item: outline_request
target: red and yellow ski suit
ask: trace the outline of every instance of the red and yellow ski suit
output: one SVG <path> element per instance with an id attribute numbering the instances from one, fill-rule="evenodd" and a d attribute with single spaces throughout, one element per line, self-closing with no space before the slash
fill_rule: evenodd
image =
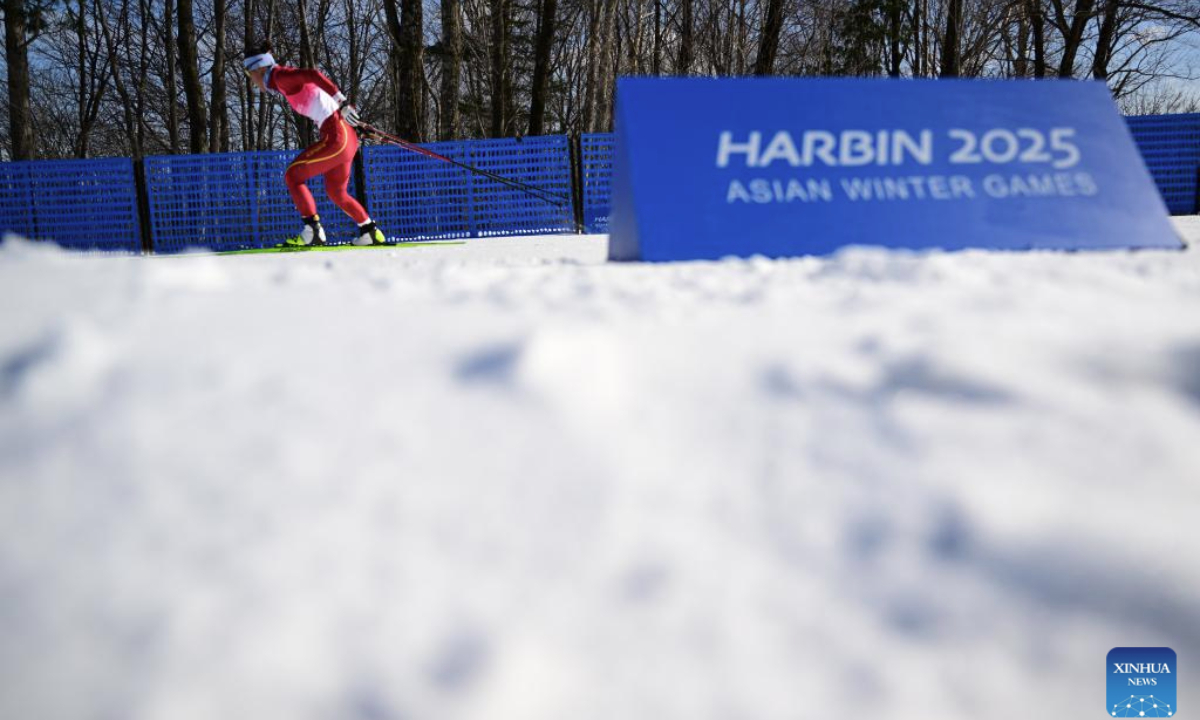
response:
<path id="1" fill-rule="evenodd" d="M 319 127 L 320 141 L 305 150 L 291 163 L 286 172 L 285 179 L 290 195 L 303 218 L 317 214 L 315 202 L 305 183 L 308 179 L 318 175 L 324 175 L 327 195 L 358 224 L 366 223 L 368 216 L 362 205 L 347 192 L 353 160 L 358 149 L 358 140 L 354 131 L 340 115 L 339 106 L 340 93 L 335 85 L 319 71 L 277 65 L 270 70 L 264 82 L 268 89 L 281 94 L 295 111 L 313 120 Z"/>

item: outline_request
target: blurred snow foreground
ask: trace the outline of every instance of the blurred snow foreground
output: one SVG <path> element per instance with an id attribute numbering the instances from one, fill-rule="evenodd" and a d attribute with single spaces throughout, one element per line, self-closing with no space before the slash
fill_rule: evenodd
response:
<path id="1" fill-rule="evenodd" d="M 604 237 L 481 240 L 464 246 L 274 256 L 131 258 L 73 256 L 46 246 L 10 240 L 0 252 L 0 718 L 29 719 L 693 720 L 843 717 L 934 718 L 1090 717 L 1102 711 L 1106 651 L 1115 646 L 1171 646 L 1181 656 L 1179 686 L 1196 687 L 1200 667 L 1200 251 L 1075 254 L 901 253 L 852 248 L 831 258 L 642 266 L 604 264 Z"/>

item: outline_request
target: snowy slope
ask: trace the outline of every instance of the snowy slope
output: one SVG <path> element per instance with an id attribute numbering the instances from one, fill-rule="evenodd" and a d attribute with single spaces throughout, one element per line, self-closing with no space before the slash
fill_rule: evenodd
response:
<path id="1" fill-rule="evenodd" d="M 1084 254 L 901 253 L 852 248 L 832 258 L 643 266 L 604 264 L 605 238 L 491 239 L 457 247 L 250 257 L 96 258 L 13 241 L 0 252 L 0 718 L 206 720 L 214 718 L 580 720 L 1095 717 L 1103 710 L 1105 653 L 1114 646 L 1169 645 L 1179 653 L 1183 711 L 1200 676 L 1200 251 Z M 1200 241 L 1200 222 L 1186 218 L 1181 231 Z"/>

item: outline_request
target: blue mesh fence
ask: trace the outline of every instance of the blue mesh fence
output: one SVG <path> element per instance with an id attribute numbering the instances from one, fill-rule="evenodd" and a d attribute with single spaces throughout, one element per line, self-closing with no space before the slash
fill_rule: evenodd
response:
<path id="1" fill-rule="evenodd" d="M 448 158 L 533 187 L 546 194 L 563 198 L 563 204 L 556 204 L 446 162 L 389 145 L 366 147 L 364 157 L 368 205 L 372 216 L 389 237 L 405 239 L 476 237 L 516 234 L 566 233 L 575 230 L 571 205 L 570 145 L 566 136 L 541 136 L 521 139 L 496 139 L 432 143 L 422 146 Z"/>
<path id="2" fill-rule="evenodd" d="M 29 238 L 36 237 L 34 214 L 34 204 L 33 187 L 30 177 L 31 162 L 0 162 L 0 229 L 7 233 L 13 233 Z"/>
<path id="3" fill-rule="evenodd" d="M 138 221 L 136 188 L 132 160 L 125 158 L 92 160 L 65 160 L 0 163 L 0 229 L 38 240 L 49 240 L 67 248 L 85 250 L 139 252 L 142 248 Z"/>
<path id="4" fill-rule="evenodd" d="M 471 173 L 445 162 L 436 160 L 397 147 L 385 145 L 366 147 L 363 152 L 365 178 L 369 212 L 387 236 L 408 240 L 475 237 L 474 217 L 471 211 Z M 460 162 L 469 162 L 465 142 L 442 142 L 425 145 L 431 150 Z"/>
<path id="5" fill-rule="evenodd" d="M 220 250 L 273 246 L 302 229 L 282 177 L 297 151 L 261 152 L 150 157 L 145 160 L 147 195 L 154 248 L 160 252 L 176 252 L 192 246 Z M 557 205 L 453 165 L 389 145 L 363 148 L 368 209 L 388 235 L 399 239 L 480 237 L 505 234 L 566 233 L 575 229 L 570 204 Z M 0 162 L 0 230 L 40 239 L 50 239 L 70 248 L 136 251 L 141 247 L 133 166 L 129 159 Z M 1127 122 L 1142 155 L 1171 213 L 1197 213 L 1200 188 L 1200 115 L 1196 114 L 1128 117 Z M 526 184 L 567 200 L 572 196 L 569 141 L 564 135 L 527 138 L 432 143 L 425 147 L 459 161 Z M 581 137 L 582 214 L 587 232 L 607 232 L 611 201 L 611 180 L 615 138 L 612 134 L 588 134 Z M 352 222 L 326 197 L 321 177 L 308 182 L 332 242 L 348 242 L 356 232 Z"/>
<path id="6" fill-rule="evenodd" d="M 573 212 L 570 206 L 571 182 L 569 139 L 565 136 L 540 136 L 520 140 L 506 139 L 478 140 L 468 144 L 468 163 L 481 169 L 533 186 L 547 195 L 560 198 L 562 202 L 557 205 L 480 175 L 472 174 L 472 207 L 479 236 L 535 233 L 574 232 Z"/>
<path id="7" fill-rule="evenodd" d="M 1126 118 L 1128 126 L 1152 176 L 1171 213 L 1176 214 L 1192 214 L 1200 210 L 1198 203 L 1200 172 L 1200 113 L 1187 114 L 1136 116 Z"/>
<path id="8" fill-rule="evenodd" d="M 612 203 L 611 189 L 615 143 L 615 134 L 608 133 L 586 134 L 581 136 L 581 151 L 583 194 L 583 222 L 586 233 L 607 233 L 609 229 L 609 219 Z"/>
<path id="9" fill-rule="evenodd" d="M 145 159 L 146 177 L 152 233 L 156 252 L 176 252 L 189 247 L 204 247 L 216 249 L 254 246 L 255 232 L 250 220 L 251 195 L 245 155 L 214 154 L 150 157 Z"/>
<path id="10" fill-rule="evenodd" d="M 302 225 L 284 182 L 284 174 L 297 151 L 262 151 L 255 152 L 150 157 L 146 159 L 147 188 L 154 245 L 157 252 L 177 252 L 189 248 L 225 250 L 271 247 L 300 232 Z M 317 176 L 306 183 L 317 202 L 318 212 L 332 244 L 349 242 L 355 234 L 355 224 L 325 196 L 323 179 Z"/>

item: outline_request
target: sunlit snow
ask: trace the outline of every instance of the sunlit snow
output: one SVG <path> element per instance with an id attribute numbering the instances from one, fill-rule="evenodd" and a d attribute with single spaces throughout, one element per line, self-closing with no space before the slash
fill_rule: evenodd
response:
<path id="1" fill-rule="evenodd" d="M 1197 687 L 1200 668 L 1200 252 L 1077 253 L 907 253 L 851 248 L 829 258 L 651 265 L 606 264 L 604 236 L 484 239 L 461 246 L 255 256 L 92 257 L 11 239 L 0 248 L 0 719 L 625 720 L 1082 717 L 1102 712 L 1105 654 L 1114 646 L 1170 646 L 1181 656 L 1179 686 Z M 1200 241 L 1200 221 L 1177 220 L 1182 233 Z"/>

